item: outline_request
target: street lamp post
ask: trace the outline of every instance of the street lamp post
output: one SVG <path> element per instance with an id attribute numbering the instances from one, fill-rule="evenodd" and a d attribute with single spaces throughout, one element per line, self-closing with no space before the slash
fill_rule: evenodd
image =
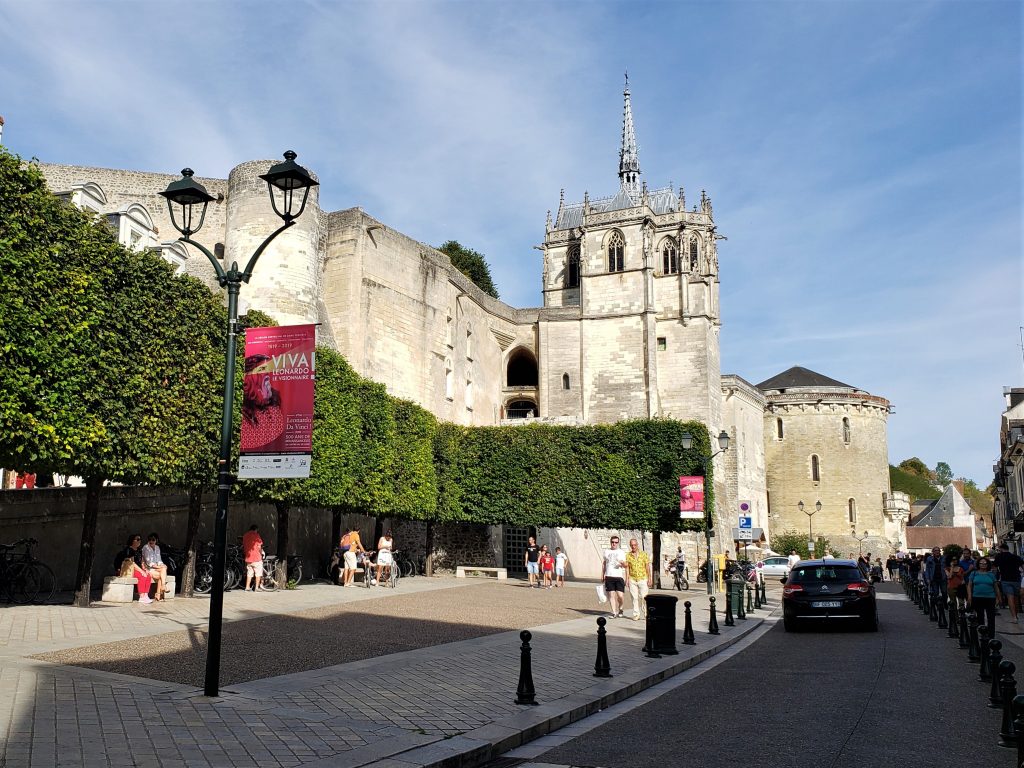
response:
<path id="1" fill-rule="evenodd" d="M 821 510 L 822 506 L 820 500 L 815 503 L 814 509 L 805 509 L 804 503 L 801 499 L 798 503 L 798 509 L 808 515 L 809 521 L 809 530 L 808 545 L 810 553 L 814 554 L 815 547 L 813 538 L 812 519 L 815 513 Z"/>
<path id="2" fill-rule="evenodd" d="M 859 546 L 859 550 L 858 554 L 861 555 L 863 554 L 862 543 L 869 535 L 867 530 L 863 531 L 864 536 L 857 536 L 855 529 L 852 529 L 851 532 L 853 536 L 858 542 Z"/>
<path id="3" fill-rule="evenodd" d="M 711 556 L 711 544 L 713 517 L 710 506 L 705 504 L 706 545 L 707 589 L 709 595 L 714 594 L 714 574 Z M 702 474 L 706 487 L 708 465 L 714 457 L 726 451 L 729 446 L 730 438 L 727 432 L 722 430 L 718 437 L 720 450 L 708 456 L 702 454 L 698 456 L 702 466 Z M 682 446 L 685 451 L 689 451 L 693 444 L 693 435 L 687 431 L 682 433 Z"/>
<path id="4" fill-rule="evenodd" d="M 203 186 L 193 179 L 193 171 L 187 168 L 182 171 L 182 178 L 172 183 L 160 194 L 166 198 L 172 225 L 181 235 L 179 242 L 194 246 L 208 258 L 216 273 L 220 286 L 228 290 L 228 322 L 220 449 L 218 463 L 218 489 L 214 549 L 214 569 L 211 596 L 204 692 L 208 696 L 218 696 L 228 508 L 231 486 L 235 478 L 230 470 L 236 346 L 238 330 L 238 300 L 241 284 L 249 282 L 256 263 L 268 245 L 281 233 L 295 224 L 296 219 L 304 212 L 310 189 L 318 184 L 305 169 L 294 162 L 297 155 L 290 150 L 284 153 L 284 161 L 271 167 L 267 173 L 260 176 L 267 184 L 273 210 L 285 222 L 264 240 L 251 256 L 243 271 L 234 261 L 227 271 L 209 250 L 191 237 L 202 228 L 209 202 L 215 199 Z M 301 192 L 301 201 L 296 212 L 296 192 Z M 201 205 L 197 224 L 195 207 Z M 281 193 L 281 208 L 275 190 Z"/>

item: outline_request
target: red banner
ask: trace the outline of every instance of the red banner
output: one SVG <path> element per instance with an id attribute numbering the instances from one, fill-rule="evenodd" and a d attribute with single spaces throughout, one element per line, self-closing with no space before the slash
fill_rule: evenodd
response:
<path id="1" fill-rule="evenodd" d="M 309 477 L 311 455 L 314 395 L 316 325 L 306 325 L 247 329 L 245 342 L 242 414 L 239 477 Z"/>
<path id="2" fill-rule="evenodd" d="M 699 476 L 680 476 L 680 518 L 701 519 L 704 515 L 704 478 Z"/>

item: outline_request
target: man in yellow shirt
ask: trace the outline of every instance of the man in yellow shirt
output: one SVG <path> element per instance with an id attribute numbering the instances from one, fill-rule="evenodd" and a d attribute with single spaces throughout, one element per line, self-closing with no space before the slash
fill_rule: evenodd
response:
<path id="1" fill-rule="evenodd" d="M 629 541 L 630 550 L 626 555 L 626 560 L 628 583 L 633 609 L 633 621 L 639 621 L 646 613 L 646 605 L 644 599 L 648 593 L 648 589 L 653 586 L 653 579 L 649 556 L 646 552 L 639 550 L 638 540 L 634 538 Z"/>

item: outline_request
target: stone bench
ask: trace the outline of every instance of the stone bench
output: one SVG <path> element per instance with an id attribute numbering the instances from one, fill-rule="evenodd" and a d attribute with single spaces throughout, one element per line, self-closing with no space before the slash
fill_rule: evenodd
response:
<path id="1" fill-rule="evenodd" d="M 134 599 L 137 582 L 136 577 L 105 577 L 101 598 L 102 602 L 116 602 L 131 603 Z M 165 581 L 166 588 L 165 599 L 174 599 L 176 592 L 176 578 L 172 575 L 168 575 Z"/>
<path id="2" fill-rule="evenodd" d="M 498 580 L 507 580 L 507 568 L 489 567 L 465 566 L 456 566 L 456 578 L 466 578 L 468 574 L 494 574 Z"/>

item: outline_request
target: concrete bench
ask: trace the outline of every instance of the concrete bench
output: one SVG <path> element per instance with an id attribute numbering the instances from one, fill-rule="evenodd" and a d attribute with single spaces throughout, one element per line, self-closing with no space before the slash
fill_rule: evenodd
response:
<path id="1" fill-rule="evenodd" d="M 134 598 L 137 582 L 136 577 L 105 577 L 101 598 L 102 602 L 117 602 L 130 603 Z M 166 588 L 165 599 L 174 599 L 176 592 L 176 578 L 172 575 L 168 575 L 165 582 Z"/>
<path id="2" fill-rule="evenodd" d="M 507 580 L 507 568 L 489 567 L 463 566 L 456 566 L 456 578 L 466 578 L 468 574 L 493 574 L 499 580 Z"/>
<path id="3" fill-rule="evenodd" d="M 133 577 L 106 577 L 104 580 L 101 598 L 102 602 L 109 602 L 128 603 L 133 602 L 137 579 Z"/>

